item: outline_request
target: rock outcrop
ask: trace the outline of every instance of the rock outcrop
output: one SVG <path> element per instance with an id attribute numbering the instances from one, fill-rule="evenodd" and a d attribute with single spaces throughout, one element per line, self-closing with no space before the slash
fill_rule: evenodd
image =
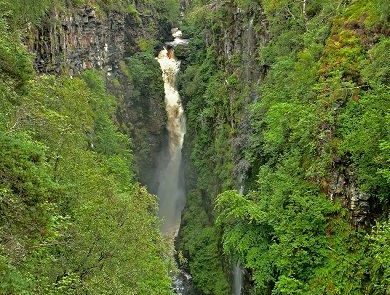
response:
<path id="1" fill-rule="evenodd" d="M 331 180 L 328 191 L 328 195 L 332 201 L 336 199 L 340 200 L 345 208 L 349 209 L 352 223 L 357 227 L 368 226 L 370 221 L 368 218 L 370 210 L 370 205 L 369 201 L 370 197 L 367 193 L 362 192 L 357 186 L 354 173 L 349 163 L 335 162 L 333 170 L 332 168 Z"/>
<path id="2" fill-rule="evenodd" d="M 79 73 L 83 70 L 92 68 L 105 69 L 108 73 L 114 68 L 123 57 L 125 52 L 125 15 L 115 12 L 110 12 L 104 16 L 98 16 L 95 10 L 89 7 L 78 9 L 74 9 L 69 12 L 64 12 L 52 11 L 48 18 L 38 27 L 30 28 L 28 44 L 30 51 L 35 54 L 35 67 L 38 73 L 57 73 L 66 72 L 72 75 Z"/>

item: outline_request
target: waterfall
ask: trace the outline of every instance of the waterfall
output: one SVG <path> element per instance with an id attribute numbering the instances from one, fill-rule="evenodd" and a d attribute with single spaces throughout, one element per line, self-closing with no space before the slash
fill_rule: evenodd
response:
<path id="1" fill-rule="evenodd" d="M 234 265 L 233 270 L 233 275 L 234 279 L 233 284 L 233 291 L 234 291 L 233 295 L 241 295 L 242 293 L 243 275 L 243 271 L 239 261 Z"/>
<path id="2" fill-rule="evenodd" d="M 179 93 L 176 87 L 176 76 L 180 69 L 180 62 L 175 58 L 173 46 L 162 49 L 157 58 L 161 68 L 164 82 L 165 101 L 167 116 L 167 125 L 169 145 L 168 158 L 167 165 L 162 171 L 159 176 L 159 186 L 157 192 L 159 199 L 159 214 L 163 221 L 162 230 L 163 234 L 170 236 L 176 236 L 179 230 L 181 213 L 184 207 L 185 199 L 185 193 L 184 186 L 180 182 L 180 175 L 182 156 L 182 149 L 185 132 L 185 117 Z M 181 37 L 175 30 L 174 34 L 175 40 Z"/>
<path id="3" fill-rule="evenodd" d="M 174 47 L 188 43 L 188 41 L 182 38 L 182 32 L 174 27 L 172 34 L 174 41 L 166 43 L 167 47 L 161 50 L 157 58 L 161 68 L 164 83 L 165 101 L 167 116 L 168 144 L 168 161 L 161 160 L 164 165 L 158 177 L 159 185 L 157 192 L 159 199 L 159 216 L 163 219 L 162 229 L 162 233 L 169 238 L 175 238 L 179 231 L 181 219 L 181 213 L 184 208 L 185 202 L 185 190 L 181 175 L 182 149 L 186 130 L 184 109 L 182 105 L 180 96 L 176 86 L 176 78 L 180 68 L 180 61 L 175 58 L 174 51 Z M 173 275 L 173 287 L 175 294 L 182 295 L 186 294 L 190 288 L 191 276 L 187 274 L 183 269 L 177 274 Z"/>
<path id="4" fill-rule="evenodd" d="M 243 270 L 239 261 L 237 261 L 233 266 L 233 295 L 240 295 L 242 294 L 243 280 Z M 242 195 L 244 192 L 244 187 L 243 182 L 244 178 L 245 177 L 241 176 L 240 181 L 241 185 L 240 186 L 239 193 Z"/>

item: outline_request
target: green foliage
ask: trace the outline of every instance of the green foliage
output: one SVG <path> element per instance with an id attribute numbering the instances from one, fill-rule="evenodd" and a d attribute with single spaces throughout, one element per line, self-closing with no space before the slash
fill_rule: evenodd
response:
<path id="1" fill-rule="evenodd" d="M 343 152 L 351 153 L 358 174 L 358 178 L 362 189 L 369 191 L 375 190 L 376 195 L 386 203 L 389 191 L 387 185 L 384 185 L 386 181 L 380 171 L 386 168 L 389 160 L 388 155 L 382 153 L 380 145 L 390 141 L 389 135 L 390 117 L 387 111 L 390 107 L 389 96 L 390 92 L 382 88 L 366 92 L 358 101 L 351 101 L 346 107 L 345 112 L 341 117 L 343 136 L 344 139 L 340 146 Z"/>
<path id="2" fill-rule="evenodd" d="M 115 117 L 117 98 L 107 93 L 105 82 L 97 71 L 88 71 L 79 77 L 34 76 L 30 59 L 24 48 L 12 37 L 13 35 L 4 24 L 0 28 L 2 35 L 0 53 L 2 57 L 0 87 L 1 91 L 0 142 L 1 159 L 0 164 L 0 294 L 7 294 L 171 294 L 171 280 L 168 274 L 170 255 L 159 232 L 159 221 L 157 217 L 157 200 L 134 180 L 133 158 L 128 137 L 119 130 Z"/>
<path id="3" fill-rule="evenodd" d="M 166 114 L 164 100 L 164 95 L 163 82 L 159 65 L 152 52 L 139 52 L 135 54 L 130 58 L 120 64 L 120 70 L 123 74 L 120 81 L 120 86 L 118 90 L 118 96 L 124 96 L 118 106 L 117 116 L 122 128 L 125 129 L 132 139 L 132 147 L 137 174 L 143 181 L 149 185 L 154 179 L 153 168 L 155 164 L 151 159 L 161 148 L 154 145 L 160 140 L 153 141 L 153 136 L 159 136 L 158 132 L 165 130 L 161 123 L 166 121 Z"/>
<path id="4" fill-rule="evenodd" d="M 266 44 L 260 43 L 255 58 L 266 71 L 260 82 L 250 82 L 241 73 L 252 65 L 240 56 L 240 52 L 226 53 L 226 44 L 234 46 L 243 40 L 229 40 L 229 32 L 236 30 L 234 20 L 243 18 L 243 24 L 258 11 L 258 1 L 230 1 L 219 3 L 208 1 L 194 1 L 188 13 L 186 30 L 191 36 L 189 64 L 181 78 L 183 92 L 188 102 L 186 106 L 189 134 L 185 141 L 191 146 L 191 164 L 194 170 L 194 186 L 201 191 L 202 207 L 211 218 L 212 228 L 216 226 L 221 230 L 224 254 L 240 260 L 249 271 L 254 282 L 253 294 L 384 294 L 388 291 L 386 251 L 382 251 L 378 245 L 386 241 L 389 197 L 389 102 L 388 33 L 388 5 L 381 1 L 281 1 L 265 0 L 261 2 L 267 22 Z M 381 221 L 371 235 L 350 226 L 350 213 L 339 201 L 328 197 L 340 193 L 342 200 L 347 197 L 333 188 L 335 174 L 344 172 L 346 168 L 351 172 L 347 177 L 354 188 L 370 197 L 369 201 Z M 246 161 L 249 166 L 245 187 L 248 193 L 242 196 L 231 189 L 240 186 L 241 163 Z M 188 255 L 190 259 L 204 253 L 205 245 Z M 254 26 L 259 34 L 264 33 L 255 20 Z M 217 211 L 211 212 L 210 204 L 215 202 Z M 256 92 L 257 100 L 253 101 L 248 96 Z M 206 42 L 199 39 L 202 35 L 206 36 Z M 240 15 L 232 17 L 232 10 Z"/>
<path id="5" fill-rule="evenodd" d="M 112 11 L 129 14 L 140 24 L 142 23 L 142 17 L 153 15 L 157 23 L 176 23 L 180 14 L 179 7 L 180 9 L 179 0 L 167 0 L 163 2 L 158 0 L 144 0 L 140 1 L 128 0 L 36 0 L 32 1 L 26 0 L 17 0 L 13 1 L 5 0 L 0 0 L 0 16 L 7 18 L 10 25 L 14 28 L 25 29 L 28 24 L 39 25 L 40 21 L 49 13 L 54 10 L 63 12 L 64 11 L 86 6 L 92 7 L 103 17 Z"/>
<path id="6" fill-rule="evenodd" d="M 4 33 L 0 39 L 0 77 L 4 80 L 8 80 L 8 83 L 13 83 L 17 86 L 21 86 L 26 82 L 32 77 L 33 71 L 32 65 L 30 60 L 30 56 L 19 42 L 17 42 L 18 35 L 9 31 L 8 26 L 4 19 L 0 16 L 0 31 Z"/>
<path id="7" fill-rule="evenodd" d="M 235 0 L 237 6 L 243 9 L 248 10 L 252 7 L 256 7 L 257 8 L 258 1 L 256 0 Z"/>
<path id="8" fill-rule="evenodd" d="M 357 266 L 355 262 L 364 257 L 362 248 L 349 248 L 349 240 L 359 240 L 359 235 L 355 238 L 351 228 L 346 222 L 341 220 L 337 223 L 332 219 L 336 213 L 342 212 L 338 206 L 333 204 L 322 195 L 318 194 L 314 186 L 309 186 L 303 181 L 298 181 L 296 177 L 287 173 L 292 168 L 290 163 L 285 163 L 284 168 L 274 172 L 268 168 L 263 168 L 259 175 L 258 190 L 245 197 L 233 192 L 226 192 L 220 195 L 217 200 L 218 222 L 225 229 L 224 240 L 224 246 L 225 252 L 239 257 L 246 266 L 254 271 L 253 276 L 256 282 L 256 289 L 259 294 L 263 294 L 274 284 L 273 293 L 278 294 L 324 294 L 350 294 L 351 290 L 358 291 L 360 282 L 363 278 L 363 266 Z M 355 281 L 335 281 L 336 274 L 344 270 L 343 276 L 355 277 Z M 350 272 L 345 273 L 345 268 L 350 268 Z M 345 264 L 340 264 L 340 260 L 345 261 Z M 337 288 L 337 293 L 331 290 Z"/>
<path id="9" fill-rule="evenodd" d="M 182 219 L 183 229 L 180 234 L 178 247 L 186 256 L 190 257 L 187 266 L 193 276 L 193 280 L 196 286 L 205 294 L 214 294 L 222 295 L 229 293 L 229 284 L 226 276 L 223 271 L 223 266 L 220 259 L 220 251 L 218 243 L 218 235 L 215 228 L 211 226 L 206 211 L 202 208 L 201 199 L 201 195 L 197 192 L 188 193 L 186 209 Z"/>
<path id="10" fill-rule="evenodd" d="M 33 2 L 24 0 L 18 0 L 12 1 L 2 0 L 0 3 L 0 12 L 2 17 L 6 16 L 10 18 L 10 23 L 14 26 L 24 26 L 30 22 L 37 24 L 41 18 L 48 10 L 62 2 L 62 0 L 57 0 L 53 1 L 47 0 L 38 0 Z"/>
<path id="11" fill-rule="evenodd" d="M 137 40 L 137 44 L 141 52 L 144 52 L 153 53 L 155 46 L 156 48 L 157 42 L 154 40 L 144 38 L 140 38 Z"/>
<path id="12" fill-rule="evenodd" d="M 390 251 L 388 245 L 390 241 L 390 231 L 389 220 L 379 223 L 375 226 L 373 231 L 368 237 L 369 241 L 372 245 L 369 255 L 373 258 L 369 265 L 370 269 L 371 276 L 371 280 L 368 291 L 371 294 L 385 294 L 390 292 Z"/>

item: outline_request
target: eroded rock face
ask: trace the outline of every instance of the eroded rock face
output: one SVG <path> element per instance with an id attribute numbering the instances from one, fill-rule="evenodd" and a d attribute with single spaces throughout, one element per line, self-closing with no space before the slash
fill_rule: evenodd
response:
<path id="1" fill-rule="evenodd" d="M 343 206 L 349 210 L 351 214 L 351 221 L 356 227 L 367 226 L 369 225 L 368 215 L 369 217 L 370 206 L 369 202 L 370 196 L 359 189 L 356 183 L 355 177 L 353 171 L 349 165 L 344 165 L 341 163 L 335 163 L 335 166 L 333 170 L 331 175 L 331 179 L 329 187 L 328 194 L 331 200 L 339 199 L 342 202 Z"/>
<path id="2" fill-rule="evenodd" d="M 105 69 L 110 72 L 116 67 L 119 61 L 123 58 L 125 50 L 125 16 L 119 13 L 111 12 L 106 16 L 97 16 L 95 9 L 88 7 L 80 9 L 74 9 L 70 12 L 58 12 L 54 10 L 50 15 L 39 27 L 30 29 L 28 44 L 30 51 L 35 54 L 35 60 L 34 64 L 38 73 L 58 73 L 65 72 L 71 75 L 77 74 L 83 70 L 92 68 Z"/>
<path id="3" fill-rule="evenodd" d="M 261 9 L 257 9 L 246 11 L 242 11 L 239 7 L 233 6 L 229 6 L 226 8 L 228 12 L 227 20 L 228 24 L 223 27 L 222 38 L 219 44 L 218 50 L 220 55 L 224 56 L 224 60 L 228 62 L 237 57 L 241 60 L 241 78 L 249 82 L 256 82 L 261 77 L 262 65 L 259 64 L 257 58 L 258 51 L 257 49 L 268 42 L 268 36 L 266 19 Z M 233 68 L 229 70 L 235 70 Z"/>
<path id="4" fill-rule="evenodd" d="M 261 82 L 265 75 L 265 66 L 258 62 L 258 48 L 264 46 L 269 40 L 266 19 L 261 8 L 244 11 L 235 5 L 230 5 L 226 4 L 224 8 L 226 11 L 226 24 L 221 27 L 220 37 L 216 36 L 206 35 L 206 38 L 216 40 L 216 44 L 218 55 L 222 57 L 224 65 L 226 71 L 237 74 L 240 82 L 245 84 L 251 88 L 240 111 L 242 112 L 241 120 L 236 123 L 240 131 L 231 141 L 234 154 L 234 166 L 233 175 L 238 188 L 242 185 L 242 183 L 248 174 L 251 167 L 249 163 L 244 157 L 246 146 L 248 146 L 252 131 L 251 129 L 250 116 L 247 106 L 259 97 L 255 89 L 256 85 Z M 237 94 L 232 93 L 231 101 L 236 99 Z"/>

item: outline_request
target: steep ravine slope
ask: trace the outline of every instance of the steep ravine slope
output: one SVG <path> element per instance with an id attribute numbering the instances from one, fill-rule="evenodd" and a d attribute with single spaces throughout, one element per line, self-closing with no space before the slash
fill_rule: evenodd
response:
<path id="1" fill-rule="evenodd" d="M 133 140 L 133 149 L 139 177 L 143 182 L 151 187 L 155 186 L 153 178 L 159 150 L 164 141 L 165 124 L 166 118 L 163 100 L 163 91 L 161 78 L 154 56 L 163 43 L 170 35 L 170 27 L 168 17 L 157 5 L 140 1 L 135 9 L 140 10 L 130 14 L 125 10 L 101 10 L 100 6 L 86 6 L 67 8 L 54 8 L 47 13 L 38 26 L 30 26 L 24 39 L 30 52 L 34 53 L 34 67 L 38 73 L 76 75 L 88 69 L 97 69 L 105 73 L 109 89 L 119 100 L 120 105 L 117 109 L 117 118 L 120 124 Z"/>
<path id="2" fill-rule="evenodd" d="M 389 10 L 386 1 L 339 1 L 336 6 L 333 1 L 232 1 L 186 1 L 186 15 L 183 30 L 191 37 L 190 49 L 180 81 L 182 95 L 186 108 L 188 130 L 185 147 L 187 158 L 188 199 L 183 218 L 178 247 L 187 259 L 184 265 L 193 277 L 200 294 L 229 294 L 232 286 L 232 265 L 240 259 L 246 270 L 245 294 L 386 294 L 389 290 L 389 213 L 389 68 L 386 53 L 389 49 Z M 245 195 L 238 193 L 242 187 Z"/>
<path id="3" fill-rule="evenodd" d="M 181 267 L 191 275 L 194 286 L 191 294 L 296 294 L 390 294 L 390 228 L 389 223 L 390 165 L 389 36 L 389 6 L 385 0 L 299 0 L 183 0 L 184 18 L 181 27 L 190 40 L 189 47 L 175 50 L 182 63 L 178 86 L 186 115 L 187 129 L 183 146 L 187 192 L 187 201 L 176 246 Z M 161 237 L 156 197 L 149 193 L 159 191 L 155 175 L 158 152 L 167 143 L 163 82 L 156 56 L 178 16 L 179 0 L 42 0 L 32 1 L 0 1 L 0 215 L 0 294 L 172 294 L 170 247 Z M 239 274 L 238 261 L 243 269 L 244 281 L 239 291 L 234 284 Z"/>
<path id="4" fill-rule="evenodd" d="M 154 59 L 154 48 L 164 36 L 164 27 L 170 27 L 171 12 L 166 2 L 163 7 L 159 1 L 90 1 L 86 7 L 83 1 L 24 1 L 14 0 L 0 3 L 0 166 L 0 294 L 171 294 L 170 253 L 160 233 L 156 198 L 138 183 L 139 178 L 147 184 L 148 165 L 163 137 L 165 117 L 163 105 L 163 84 L 158 64 Z"/>

